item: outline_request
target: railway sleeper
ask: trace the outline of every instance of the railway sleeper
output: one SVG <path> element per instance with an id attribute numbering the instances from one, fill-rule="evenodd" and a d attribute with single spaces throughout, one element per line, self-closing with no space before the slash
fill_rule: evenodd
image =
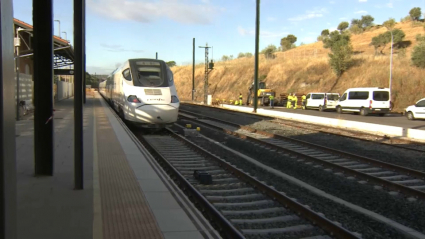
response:
<path id="1" fill-rule="evenodd" d="M 287 210 L 282 207 L 273 207 L 275 208 L 270 208 L 254 210 L 221 210 L 221 211 L 223 215 L 250 215 L 254 214 L 256 215 L 260 214 L 273 213 L 282 212 L 286 212 Z"/>
<path id="2" fill-rule="evenodd" d="M 264 205 L 273 205 L 275 201 L 271 200 L 258 200 L 260 201 L 242 202 L 237 202 L 231 203 L 233 202 L 225 203 L 214 203 L 212 204 L 216 207 L 230 207 L 228 208 L 235 207 L 248 207 Z"/>
<path id="3" fill-rule="evenodd" d="M 395 175 L 391 176 L 379 177 L 379 178 L 390 181 L 390 180 L 394 180 L 403 179 L 409 178 L 408 176 L 404 175 Z"/>
<path id="4" fill-rule="evenodd" d="M 298 216 L 294 215 L 286 215 L 288 216 L 283 216 L 267 218 L 251 219 L 230 219 L 231 222 L 235 224 L 261 224 L 279 222 L 287 222 L 296 220 L 300 220 L 300 218 Z"/>
<path id="5" fill-rule="evenodd" d="M 261 229 L 244 229 L 240 230 L 242 231 L 244 235 L 256 235 L 275 234 L 290 233 L 307 231 L 310 230 L 317 230 L 317 228 L 311 225 L 306 224 L 304 225 L 299 225 L 282 228 Z"/>
<path id="6" fill-rule="evenodd" d="M 264 198 L 264 195 L 262 194 L 258 194 L 259 193 L 255 194 L 247 194 L 241 195 L 223 196 L 206 196 L 207 199 L 213 201 L 218 201 L 233 200 L 250 199 Z"/>
<path id="7" fill-rule="evenodd" d="M 254 192 L 256 191 L 252 188 L 239 188 L 237 189 L 216 190 L 207 190 L 209 189 L 200 190 L 201 193 L 219 193 L 223 194 L 230 193 L 241 193 Z"/>

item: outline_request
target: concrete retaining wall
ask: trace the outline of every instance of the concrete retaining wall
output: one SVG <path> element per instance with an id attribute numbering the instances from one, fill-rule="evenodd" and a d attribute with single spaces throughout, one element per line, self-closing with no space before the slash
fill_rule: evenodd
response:
<path id="1" fill-rule="evenodd" d="M 379 135 L 385 135 L 393 137 L 403 137 L 416 140 L 425 141 L 425 131 L 423 130 L 384 125 L 369 123 L 354 121 L 339 119 L 322 117 L 300 114 L 283 112 L 275 111 L 264 109 L 257 109 L 257 114 L 267 116 L 269 116 L 303 122 L 334 127 L 343 129 L 352 130 Z M 252 113 L 253 108 L 229 105 L 222 105 L 223 108 L 225 108 L 237 111 Z"/>

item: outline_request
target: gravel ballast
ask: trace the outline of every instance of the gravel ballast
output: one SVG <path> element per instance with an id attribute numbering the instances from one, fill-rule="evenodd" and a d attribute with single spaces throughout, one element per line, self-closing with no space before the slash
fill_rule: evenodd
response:
<path id="1" fill-rule="evenodd" d="M 350 202 L 376 212 L 402 224 L 417 230 L 423 232 L 425 224 L 424 209 L 419 203 L 410 203 L 401 197 L 392 196 L 385 192 L 374 189 L 373 185 L 359 184 L 357 181 L 349 180 L 342 176 L 338 176 L 315 167 L 298 162 L 295 160 L 255 146 L 253 144 L 203 127 L 201 132 L 219 142 L 223 143 L 227 146 L 259 161 L 264 164 L 272 167 L 331 194 Z M 248 172 L 260 178 L 276 188 L 282 187 L 282 191 L 288 192 L 282 186 L 284 180 L 249 163 L 242 159 L 234 160 L 235 156 L 225 152 L 220 146 L 212 146 L 207 142 L 203 142 L 202 138 L 195 137 L 196 143 L 230 161 L 234 164 Z M 353 218 L 359 217 L 359 214 L 338 204 L 331 202 L 332 206 L 328 208 L 325 205 L 329 204 L 330 200 L 324 199 L 314 199 L 304 204 L 319 208 L 313 210 L 322 212 L 329 210 L 336 214 L 336 208 L 340 208 L 340 212 L 346 212 L 355 213 L 355 217 L 347 216 L 345 222 L 349 223 Z M 366 228 L 377 223 L 378 226 L 372 230 L 381 230 L 382 224 L 374 221 L 366 216 L 360 215 L 368 220 L 362 219 L 353 223 L 356 225 L 362 221 L 368 222 Z M 304 194 L 305 189 L 298 188 L 294 185 L 292 191 Z M 334 215 L 336 221 L 340 221 L 340 215 Z M 308 193 L 312 197 L 316 198 L 319 196 Z M 386 228 L 392 233 L 393 229 Z M 300 198 L 294 195 L 291 197 Z M 327 209 L 322 210 L 323 206 Z M 300 197 L 305 198 L 302 194 Z M 354 231 L 358 230 L 349 229 Z"/>
<path id="2" fill-rule="evenodd" d="M 417 170 L 425 172 L 425 154 L 422 152 L 413 151 L 405 149 L 393 147 L 390 145 L 383 145 L 375 142 L 359 140 L 336 135 L 323 133 L 315 131 L 286 126 L 270 122 L 254 115 L 250 115 L 236 112 L 228 111 L 228 112 L 212 108 L 207 108 L 196 106 L 190 106 L 184 105 L 182 108 L 189 111 L 239 124 L 248 126 L 256 129 L 305 141 L 359 155 Z"/>

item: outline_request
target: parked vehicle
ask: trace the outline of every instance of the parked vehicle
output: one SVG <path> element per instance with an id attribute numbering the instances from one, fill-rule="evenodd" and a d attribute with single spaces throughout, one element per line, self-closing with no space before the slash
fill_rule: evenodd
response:
<path id="1" fill-rule="evenodd" d="M 339 100 L 336 107 L 336 111 L 339 113 L 343 113 L 345 111 L 353 112 L 357 112 L 364 116 L 371 114 L 378 114 L 379 116 L 383 116 L 391 110 L 390 93 L 388 88 L 374 87 L 367 88 L 351 88 L 346 90 Z"/>
<path id="2" fill-rule="evenodd" d="M 308 93 L 306 96 L 306 109 L 317 109 L 320 111 L 328 110 L 331 109 L 331 110 L 335 110 L 339 97 L 339 93 Z"/>
<path id="3" fill-rule="evenodd" d="M 421 119 L 425 119 L 425 98 L 421 99 L 422 100 L 417 101 L 415 105 L 408 106 L 405 110 L 405 114 L 408 119 L 410 120 Z"/>

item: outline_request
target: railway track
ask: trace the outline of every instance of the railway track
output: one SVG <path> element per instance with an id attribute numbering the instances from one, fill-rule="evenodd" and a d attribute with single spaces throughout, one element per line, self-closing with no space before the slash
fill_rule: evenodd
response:
<path id="1" fill-rule="evenodd" d="M 316 131 L 316 132 L 338 136 L 342 136 L 348 138 L 370 142 L 383 145 L 390 145 L 397 148 L 419 152 L 425 153 L 425 145 L 407 140 L 398 139 L 394 139 L 390 137 L 386 136 L 379 136 L 362 132 L 357 132 L 344 129 L 344 130 L 339 129 L 329 128 L 322 126 L 314 125 L 313 127 L 309 127 L 304 125 L 300 126 L 301 125 L 294 122 L 288 123 L 288 121 L 283 122 L 282 120 L 278 120 L 274 119 L 275 120 L 270 120 L 270 122 L 286 126 L 308 130 Z M 341 132 L 336 132 L 334 131 L 343 131 Z M 316 129 L 320 127 L 322 129 Z"/>
<path id="2" fill-rule="evenodd" d="M 274 189 L 252 177 L 221 159 L 197 146 L 183 137 L 171 131 L 162 134 L 152 135 L 147 135 L 135 132 L 136 136 L 149 150 L 174 179 L 188 192 L 205 211 L 226 238 L 311 238 L 359 238 L 357 234 L 346 230 L 338 224 L 325 218 L 323 214 L 317 213 Z M 207 175 L 211 175 L 212 181 L 209 181 Z"/>
<path id="3" fill-rule="evenodd" d="M 383 145 L 390 145 L 402 149 L 425 153 L 425 144 L 416 142 L 405 139 L 397 139 L 385 136 L 380 136 L 372 134 L 361 132 L 353 131 L 345 129 L 338 129 L 339 132 L 335 132 L 335 128 L 327 127 L 322 125 L 318 125 L 308 126 L 300 124 L 297 122 L 285 119 L 283 124 L 283 121 L 275 118 L 265 116 L 255 115 L 255 117 L 268 120 L 271 122 L 296 128 L 315 131 L 321 133 L 329 134 L 339 136 L 370 142 Z M 222 109 L 218 108 L 213 108 L 220 111 L 232 112 L 242 114 L 247 114 L 242 112 Z M 252 116 L 252 114 L 248 114 L 248 115 Z M 182 111 L 182 109 L 179 110 Z"/>
<path id="4" fill-rule="evenodd" d="M 217 129 L 229 134 L 253 141 L 257 145 L 265 147 L 285 153 L 296 156 L 299 161 L 308 161 L 308 163 L 314 162 L 320 165 L 326 170 L 335 170 L 351 177 L 373 183 L 380 187 L 384 187 L 394 193 L 400 192 L 411 197 L 408 200 L 425 199 L 425 173 L 423 172 L 391 164 L 358 155 L 353 154 L 329 148 L 319 145 L 258 130 L 248 127 L 217 119 L 200 115 L 182 110 L 180 110 L 180 117 L 185 118 L 196 123 Z"/>

